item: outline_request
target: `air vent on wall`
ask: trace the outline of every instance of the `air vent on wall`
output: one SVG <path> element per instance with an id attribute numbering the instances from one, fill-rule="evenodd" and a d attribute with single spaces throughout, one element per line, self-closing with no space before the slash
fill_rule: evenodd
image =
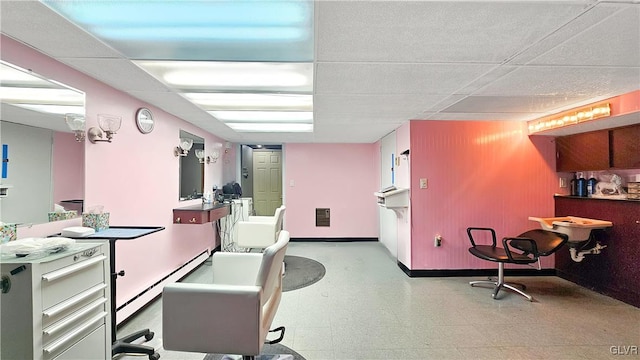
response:
<path id="1" fill-rule="evenodd" d="M 328 208 L 316 208 L 316 227 L 322 226 L 325 227 L 329 227 L 330 225 L 330 209 Z"/>

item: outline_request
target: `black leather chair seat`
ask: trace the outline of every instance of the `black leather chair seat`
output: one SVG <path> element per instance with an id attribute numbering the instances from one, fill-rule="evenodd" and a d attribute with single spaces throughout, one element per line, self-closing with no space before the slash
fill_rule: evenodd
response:
<path id="1" fill-rule="evenodd" d="M 536 262 L 537 260 L 521 254 L 512 253 L 513 260 L 509 259 L 506 252 L 504 248 L 498 247 L 494 247 L 490 245 L 477 245 L 474 247 L 469 248 L 469 252 L 475 256 L 484 260 L 496 262 L 504 262 L 520 264 L 527 264 Z"/>
<path id="2" fill-rule="evenodd" d="M 567 237 L 557 233 L 541 229 L 535 229 L 524 232 L 517 237 L 522 237 L 532 239 L 536 242 L 538 255 L 541 256 L 548 256 L 554 253 L 567 242 Z M 531 248 L 526 246 L 526 243 L 515 243 L 511 246 L 527 253 L 532 253 Z"/>

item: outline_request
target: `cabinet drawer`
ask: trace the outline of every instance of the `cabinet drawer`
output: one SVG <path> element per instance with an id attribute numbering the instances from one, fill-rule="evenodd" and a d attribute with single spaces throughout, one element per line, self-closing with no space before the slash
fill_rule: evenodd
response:
<path id="1" fill-rule="evenodd" d="M 174 208 L 173 212 L 174 216 L 174 223 L 191 224 L 203 224 L 209 222 L 209 211 L 180 210 L 175 210 Z"/>
<path id="2" fill-rule="evenodd" d="M 107 354 L 106 341 L 105 343 L 106 333 L 106 325 L 102 325 L 91 333 L 76 343 L 58 356 L 53 359 L 58 360 L 89 360 L 98 359 L 102 360 L 106 358 Z"/>
<path id="3" fill-rule="evenodd" d="M 42 275 L 42 309 L 47 309 L 79 293 L 99 284 L 108 282 L 110 279 L 105 279 L 104 268 L 104 262 L 107 260 L 105 255 L 99 254 L 85 260 L 79 261 L 71 265 Z"/>

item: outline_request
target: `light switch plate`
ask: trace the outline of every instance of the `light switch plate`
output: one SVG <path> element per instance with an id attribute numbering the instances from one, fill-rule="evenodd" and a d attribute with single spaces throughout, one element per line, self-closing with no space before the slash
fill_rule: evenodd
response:
<path id="1" fill-rule="evenodd" d="M 559 187 L 562 188 L 566 188 L 567 186 L 566 178 L 560 177 L 559 180 Z"/>
<path id="2" fill-rule="evenodd" d="M 422 189 L 426 189 L 428 186 L 428 182 L 426 178 L 421 178 L 420 181 L 420 188 Z"/>

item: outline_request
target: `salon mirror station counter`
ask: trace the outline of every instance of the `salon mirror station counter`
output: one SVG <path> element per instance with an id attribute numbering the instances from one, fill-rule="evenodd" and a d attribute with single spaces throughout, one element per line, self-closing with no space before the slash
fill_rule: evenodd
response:
<path id="1" fill-rule="evenodd" d="M 221 203 L 217 204 L 202 204 L 182 207 L 173 209 L 173 215 L 174 223 L 179 224 L 201 224 L 210 222 L 214 222 L 227 215 L 230 213 L 230 204 L 226 203 Z"/>
<path id="2" fill-rule="evenodd" d="M 0 123 L 0 140 L 3 156 L 3 176 L 0 182 L 12 186 L 4 197 L 0 198 L 0 222 L 22 225 L 31 225 L 49 222 L 49 214 L 55 210 L 54 204 L 60 204 L 67 210 L 81 210 L 78 204 L 63 204 L 65 200 L 84 200 L 84 143 L 76 140 L 76 135 L 67 123 L 68 118 L 73 124 L 80 123 L 84 127 L 85 105 L 85 94 L 63 84 L 64 79 L 47 79 L 3 61 L 0 65 L 2 76 L 0 83 L 1 98 L 0 109 L 2 116 Z M 68 216 L 51 216 L 51 220 L 64 220 Z"/>

